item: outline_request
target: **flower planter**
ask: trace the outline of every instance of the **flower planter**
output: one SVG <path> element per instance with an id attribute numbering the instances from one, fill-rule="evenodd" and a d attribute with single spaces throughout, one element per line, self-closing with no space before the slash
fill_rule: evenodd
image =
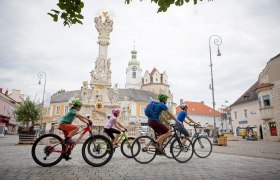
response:
<path id="1" fill-rule="evenodd" d="M 218 145 L 223 146 L 227 146 L 227 137 L 225 136 L 221 136 L 223 137 L 219 137 L 218 140 Z"/>
<path id="2" fill-rule="evenodd" d="M 37 137 L 37 133 L 35 132 L 25 131 L 21 131 L 23 132 L 19 132 L 19 144 L 33 144 Z"/>

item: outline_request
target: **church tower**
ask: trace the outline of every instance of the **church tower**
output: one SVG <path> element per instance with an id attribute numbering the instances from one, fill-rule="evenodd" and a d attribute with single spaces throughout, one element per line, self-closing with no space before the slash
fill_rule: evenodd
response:
<path id="1" fill-rule="evenodd" d="M 126 81 L 125 88 L 128 89 L 141 89 L 142 84 L 142 80 L 141 76 L 142 70 L 140 66 L 140 62 L 136 59 L 137 57 L 137 51 L 135 49 L 135 44 L 134 46 L 134 50 L 131 51 L 132 57 L 133 58 L 129 61 L 128 66 L 126 69 Z"/>

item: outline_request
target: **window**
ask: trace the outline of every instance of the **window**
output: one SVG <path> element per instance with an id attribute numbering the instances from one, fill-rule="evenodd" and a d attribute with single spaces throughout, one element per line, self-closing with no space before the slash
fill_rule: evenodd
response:
<path id="1" fill-rule="evenodd" d="M 261 98 L 261 97 L 258 98 L 259 102 L 259 107 L 261 108 L 262 107 Z"/>
<path id="2" fill-rule="evenodd" d="M 136 72 L 133 72 L 132 74 L 132 78 L 136 78 Z"/>
<path id="3" fill-rule="evenodd" d="M 158 78 L 156 78 L 156 83 L 158 80 Z"/>
<path id="4" fill-rule="evenodd" d="M 68 113 L 69 109 L 68 105 L 67 107 L 66 105 L 64 108 L 64 114 Z"/>
<path id="5" fill-rule="evenodd" d="M 234 114 L 235 120 L 237 120 L 237 111 L 235 111 Z"/>
<path id="6" fill-rule="evenodd" d="M 244 118 L 248 118 L 248 110 L 246 109 L 244 109 Z"/>
<path id="7" fill-rule="evenodd" d="M 276 123 L 274 122 L 272 122 L 268 125 L 270 126 L 270 130 L 271 136 L 277 136 L 277 132 Z"/>
<path id="8" fill-rule="evenodd" d="M 56 106 L 56 115 L 60 115 L 60 107 L 58 106 Z"/>
<path id="9" fill-rule="evenodd" d="M 262 95 L 263 102 L 263 106 L 266 107 L 271 106 L 270 100 L 270 96 L 268 95 L 264 95 L 263 97 Z"/>
<path id="10" fill-rule="evenodd" d="M 145 116 L 145 107 L 140 107 L 140 114 L 141 116 Z"/>

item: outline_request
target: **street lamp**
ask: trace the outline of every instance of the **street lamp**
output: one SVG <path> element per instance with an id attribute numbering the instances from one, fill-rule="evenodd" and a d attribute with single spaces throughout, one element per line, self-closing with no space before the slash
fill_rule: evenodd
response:
<path id="1" fill-rule="evenodd" d="M 39 80 L 39 84 L 38 82 L 39 86 L 41 84 L 41 80 L 44 76 L 44 88 L 43 92 L 42 107 L 42 111 L 44 107 L 44 96 L 45 92 L 46 78 L 46 73 L 44 72 L 39 72 L 38 74 Z M 42 115 L 40 124 L 41 130 L 42 128 L 42 123 L 43 117 Z"/>
<path id="2" fill-rule="evenodd" d="M 212 68 L 213 64 L 212 63 L 211 46 L 211 40 L 212 38 L 214 43 L 217 47 L 218 45 L 218 49 L 217 56 L 221 56 L 220 49 L 219 51 L 219 46 L 222 44 L 222 38 L 221 40 L 220 36 L 216 35 L 211 35 L 209 39 L 209 46 L 210 60 L 211 76 L 211 85 L 210 89 L 212 90 L 212 94 L 213 110 L 214 127 L 213 136 L 213 143 L 218 143 L 217 136 L 216 124 L 215 113 L 215 104 L 214 89 L 213 72 Z"/>

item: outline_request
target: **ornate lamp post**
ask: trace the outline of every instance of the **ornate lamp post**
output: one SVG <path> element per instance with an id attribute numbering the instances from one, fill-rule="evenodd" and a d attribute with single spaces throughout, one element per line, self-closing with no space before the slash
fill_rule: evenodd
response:
<path id="1" fill-rule="evenodd" d="M 211 46 L 211 40 L 212 38 L 214 43 L 217 47 L 218 45 L 218 49 L 217 56 L 221 56 L 220 49 L 219 51 L 219 46 L 222 44 L 222 38 L 221 40 L 220 36 L 216 35 L 211 35 L 209 39 L 209 46 L 210 60 L 211 76 L 211 85 L 210 89 L 212 90 L 212 94 L 213 110 L 214 127 L 213 136 L 213 143 L 218 143 L 217 136 L 216 124 L 215 113 L 215 104 L 214 89 L 213 72 L 212 68 L 213 64 L 212 63 Z"/>
<path id="2" fill-rule="evenodd" d="M 39 80 L 39 84 L 38 82 L 39 86 L 41 83 L 41 79 L 44 78 L 44 87 L 43 93 L 42 106 L 43 109 L 44 105 L 44 96 L 45 92 L 46 78 L 46 73 L 44 72 L 39 72 L 38 74 Z M 43 117 L 42 115 L 40 124 L 41 130 L 42 128 L 42 123 Z"/>

